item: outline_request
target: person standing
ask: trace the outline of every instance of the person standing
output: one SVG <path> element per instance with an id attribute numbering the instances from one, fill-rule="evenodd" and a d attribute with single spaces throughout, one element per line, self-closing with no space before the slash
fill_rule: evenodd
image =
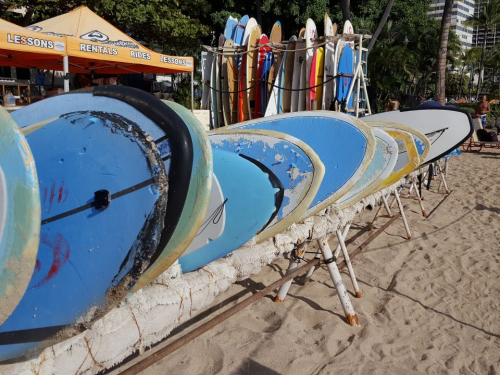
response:
<path id="1" fill-rule="evenodd" d="M 489 102 L 487 100 L 487 96 L 483 95 L 481 101 L 477 104 L 476 109 L 476 115 L 481 118 L 483 127 L 487 126 L 486 125 L 486 119 L 489 114 L 490 114 L 491 110 Z"/>

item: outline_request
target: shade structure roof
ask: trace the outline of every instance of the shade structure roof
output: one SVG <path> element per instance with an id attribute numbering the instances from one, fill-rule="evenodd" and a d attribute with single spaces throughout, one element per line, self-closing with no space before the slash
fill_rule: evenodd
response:
<path id="1" fill-rule="evenodd" d="M 0 66 L 7 66 L 45 69 L 54 70 L 62 70 L 63 64 L 63 58 L 66 54 L 66 38 L 62 37 L 40 34 L 22 27 L 16 25 L 2 19 L 0 19 Z"/>
<path id="2" fill-rule="evenodd" d="M 171 73 L 192 72 L 194 68 L 193 57 L 163 55 L 148 49 L 110 24 L 85 6 L 81 6 L 67 13 L 32 25 L 25 29 L 3 20 L 0 24 L 0 65 L 32 67 L 59 70 L 64 70 L 61 56 L 68 55 L 70 72 L 110 74 L 146 73 Z M 48 42 L 54 48 L 40 48 L 39 45 L 47 46 Z M 44 42 L 32 41 L 37 39 Z"/>

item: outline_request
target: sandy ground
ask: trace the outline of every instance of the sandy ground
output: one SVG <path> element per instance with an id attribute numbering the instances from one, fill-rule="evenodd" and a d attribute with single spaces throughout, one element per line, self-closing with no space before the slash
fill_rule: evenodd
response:
<path id="1" fill-rule="evenodd" d="M 348 326 L 328 272 L 323 268 L 317 270 L 308 285 L 293 284 L 284 303 L 274 303 L 271 294 L 144 371 L 144 375 L 169 374 L 465 374 L 500 374 L 500 255 L 499 251 L 500 225 L 500 151 L 488 151 L 477 154 L 465 154 L 452 158 L 450 164 L 449 183 L 454 192 L 428 220 L 420 216 L 418 202 L 407 199 L 403 202 L 411 206 L 407 214 L 414 238 L 407 241 L 401 220 L 386 230 L 353 262 L 363 294 L 361 299 L 354 298 L 352 285 L 345 269 L 342 276 L 362 325 L 360 329 Z M 201 315 L 203 319 L 188 328 L 181 327 L 169 342 L 276 280 L 287 269 L 288 261 L 283 259 L 265 269 L 258 275 L 232 287 L 218 298 L 211 308 Z M 369 236 L 364 229 L 375 213 L 366 210 L 355 222 L 348 238 L 351 251 Z M 445 195 L 436 193 L 438 183 L 434 183 L 430 191 L 424 191 L 426 209 L 429 213 Z M 379 219 L 379 227 L 387 219 Z"/>

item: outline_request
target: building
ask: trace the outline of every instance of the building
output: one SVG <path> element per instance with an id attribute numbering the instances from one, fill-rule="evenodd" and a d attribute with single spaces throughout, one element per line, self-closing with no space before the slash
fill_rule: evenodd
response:
<path id="1" fill-rule="evenodd" d="M 473 47 L 484 47 L 484 29 L 480 29 L 476 27 L 474 28 L 473 41 Z M 486 48 L 489 48 L 496 44 L 499 39 L 500 41 L 500 29 L 498 30 L 489 30 L 487 35 L 486 42 Z M 484 5 L 488 4 L 490 0 L 475 0 L 475 10 L 474 15 L 477 17 L 481 11 Z"/>
<path id="2" fill-rule="evenodd" d="M 473 27 L 467 27 L 462 24 L 469 18 L 474 15 L 475 9 L 475 0 L 455 0 L 453 7 L 450 27 L 458 36 L 461 42 L 463 52 L 473 46 L 473 38 L 474 32 Z M 443 0 L 434 0 L 430 5 L 430 11 L 427 13 L 430 18 L 441 20 L 442 18 L 445 1 Z"/>

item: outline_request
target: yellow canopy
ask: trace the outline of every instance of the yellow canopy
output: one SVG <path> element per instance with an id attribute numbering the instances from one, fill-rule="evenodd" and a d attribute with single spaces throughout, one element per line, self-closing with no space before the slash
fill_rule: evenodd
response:
<path id="1" fill-rule="evenodd" d="M 48 35 L 42 35 L 11 23 L 0 18 L 0 66 L 7 66 L 45 69 L 54 70 L 63 70 L 63 58 L 66 54 L 66 38 Z"/>
<path id="2" fill-rule="evenodd" d="M 179 57 L 160 54 L 146 48 L 133 39 L 110 24 L 85 6 L 81 6 L 67 13 L 32 25 L 27 28 L 40 33 L 44 33 L 47 37 L 52 36 L 66 37 L 66 50 L 69 57 L 69 70 L 73 72 L 90 72 L 108 74 L 145 73 L 168 73 L 193 72 L 193 57 Z"/>

